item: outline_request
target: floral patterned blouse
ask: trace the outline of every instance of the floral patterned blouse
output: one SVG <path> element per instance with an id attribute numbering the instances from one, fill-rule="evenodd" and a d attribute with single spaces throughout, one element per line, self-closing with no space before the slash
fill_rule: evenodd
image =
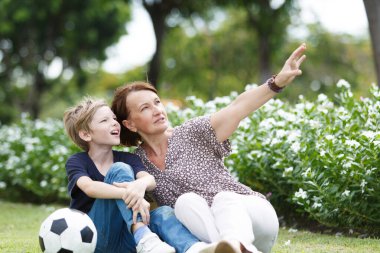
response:
<path id="1" fill-rule="evenodd" d="M 174 128 L 172 135 L 168 141 L 168 149 L 165 160 L 166 168 L 162 171 L 149 161 L 145 152 L 140 145 L 134 152 L 140 157 L 148 172 L 155 177 L 157 185 L 153 193 L 153 195 L 159 205 L 168 205 L 173 207 L 178 197 L 183 194 L 189 192 L 193 192 L 205 198 L 210 206 L 215 195 L 222 191 L 230 191 L 245 195 L 256 195 L 265 198 L 263 195 L 238 182 L 229 172 L 225 166 L 223 161 L 225 156 L 229 155 L 231 151 L 231 147 L 228 139 L 222 143 L 218 142 L 215 132 L 210 123 L 210 116 L 203 116 L 188 121 L 181 125 Z"/>

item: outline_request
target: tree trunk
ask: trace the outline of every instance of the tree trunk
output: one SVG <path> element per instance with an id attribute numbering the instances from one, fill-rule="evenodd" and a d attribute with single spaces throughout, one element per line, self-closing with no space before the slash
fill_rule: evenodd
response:
<path id="1" fill-rule="evenodd" d="M 34 81 L 34 82 L 29 93 L 28 98 L 26 112 L 27 110 L 32 118 L 33 119 L 37 119 L 39 115 L 41 110 L 40 106 L 40 102 L 42 94 L 45 91 L 46 87 L 46 81 L 43 74 L 38 71 L 37 72 L 35 76 Z"/>
<path id="2" fill-rule="evenodd" d="M 377 84 L 380 88 L 380 1 L 376 0 L 363 0 L 366 11 L 368 21 L 371 40 L 372 44 L 374 59 L 376 71 L 377 80 Z"/>
<path id="3" fill-rule="evenodd" d="M 144 4 L 145 9 L 146 9 L 150 16 L 153 24 L 156 41 L 156 50 L 151 61 L 149 65 L 148 76 L 148 81 L 156 87 L 156 89 L 158 88 L 161 60 L 162 49 L 162 45 L 166 32 L 166 26 L 165 21 L 168 14 L 166 11 L 163 11 L 159 3 L 158 4 L 154 3 L 156 4 L 150 5 Z"/>
<path id="4" fill-rule="evenodd" d="M 271 52 L 270 51 L 269 37 L 268 36 L 263 34 L 259 34 L 259 59 L 260 79 L 261 83 L 263 83 L 273 74 L 270 65 Z"/>

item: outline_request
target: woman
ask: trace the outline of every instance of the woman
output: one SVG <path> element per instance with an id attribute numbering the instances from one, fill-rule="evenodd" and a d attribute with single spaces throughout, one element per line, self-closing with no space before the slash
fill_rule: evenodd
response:
<path id="1" fill-rule="evenodd" d="M 112 108 L 122 126 L 121 133 L 121 143 L 127 146 L 138 146 L 135 152 L 139 156 L 146 167 L 148 172 L 155 177 L 157 184 L 154 195 L 159 205 L 168 205 L 174 207 L 177 218 L 195 235 L 201 240 L 207 242 L 215 242 L 221 240 L 227 240 L 236 252 L 270 252 L 278 234 L 278 221 L 277 216 L 273 208 L 263 195 L 236 181 L 224 166 L 223 159 L 231 151 L 228 139 L 236 129 L 241 121 L 272 98 L 293 80 L 297 76 L 303 74 L 299 68 L 306 57 L 303 53 L 306 49 L 306 45 L 302 43 L 292 54 L 285 63 L 279 74 L 272 77 L 264 84 L 240 94 L 230 105 L 210 115 L 193 119 L 175 128 L 170 127 L 164 107 L 161 103 L 156 90 L 147 83 L 137 82 L 118 88 L 115 93 Z"/>

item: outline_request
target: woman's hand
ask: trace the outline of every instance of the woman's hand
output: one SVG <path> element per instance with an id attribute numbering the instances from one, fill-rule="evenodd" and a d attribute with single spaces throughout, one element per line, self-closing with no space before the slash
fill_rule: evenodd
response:
<path id="1" fill-rule="evenodd" d="M 136 204 L 136 205 L 132 207 L 133 213 L 133 224 L 136 224 L 137 222 L 137 217 L 139 212 L 141 214 L 142 220 L 144 224 L 148 225 L 150 221 L 150 203 L 144 199 L 143 199 L 137 203 Z"/>
<path id="2" fill-rule="evenodd" d="M 300 75 L 303 73 L 302 72 L 299 68 L 302 63 L 306 58 L 307 57 L 303 54 L 306 49 L 306 44 L 302 43 L 291 55 L 286 61 L 282 69 L 276 77 L 275 82 L 279 87 L 283 87 L 287 85 L 292 82 L 295 77 Z"/>

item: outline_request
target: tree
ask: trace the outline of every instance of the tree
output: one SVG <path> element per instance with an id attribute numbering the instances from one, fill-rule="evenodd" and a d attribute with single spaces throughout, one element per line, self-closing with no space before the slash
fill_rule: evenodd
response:
<path id="1" fill-rule="evenodd" d="M 380 88 L 380 1 L 376 0 L 363 0 L 368 20 L 371 39 L 372 43 L 374 59 L 377 78 L 377 83 Z"/>
<path id="2" fill-rule="evenodd" d="M 190 94 L 206 100 L 212 99 L 216 96 L 220 96 L 225 95 L 232 91 L 242 91 L 245 85 L 258 78 L 257 60 L 257 41 L 252 31 L 247 28 L 245 20 L 246 16 L 242 9 L 231 9 L 225 10 L 210 10 L 216 16 L 222 15 L 226 18 L 221 18 L 218 24 L 214 22 L 218 17 L 211 18 L 209 22 L 205 20 L 199 25 L 199 20 L 190 18 L 179 27 L 171 29 L 167 36 L 163 49 L 162 74 L 160 90 L 160 94 L 173 98 L 183 98 Z M 185 31 L 194 31 L 190 37 Z"/>
<path id="3" fill-rule="evenodd" d="M 157 1 L 146 0 L 142 0 L 142 4 L 149 14 L 152 21 L 155 35 L 156 39 L 156 50 L 151 61 L 150 61 L 148 73 L 148 78 L 149 82 L 153 84 L 157 89 L 159 82 L 160 70 L 162 50 L 162 44 L 164 40 L 169 27 L 167 23 L 167 19 L 170 15 L 174 15 L 188 17 L 193 14 L 207 10 L 207 6 L 212 2 L 208 0 L 202 1 L 169 0 Z"/>
<path id="4" fill-rule="evenodd" d="M 111 1 L 93 0 L 76 1 L 72 0 L 63 1 L 57 0 L 46 1 L 40 0 L 33 1 L 11 0 L 1 0 L 0 5 L 0 80 L 3 84 L 0 93 L 0 100 L 2 104 L 6 104 L 9 108 L 20 107 L 21 111 L 29 112 L 33 118 L 38 118 L 40 111 L 40 102 L 42 95 L 50 90 L 64 71 L 68 70 L 76 76 L 79 87 L 85 83 L 84 71 L 90 65 L 99 65 L 99 61 L 105 59 L 105 49 L 117 40 L 125 32 L 125 23 L 130 18 L 129 7 L 124 0 Z M 61 71 L 54 77 L 49 77 L 48 71 L 53 61 L 61 64 Z M 3 123 L 12 120 L 12 115 L 6 115 L 7 111 L 3 109 L 0 119 Z M 14 96 L 17 91 L 18 97 Z"/>
<path id="5" fill-rule="evenodd" d="M 247 22 L 251 29 L 256 32 L 258 43 L 258 52 L 260 75 L 260 81 L 263 82 L 273 74 L 272 67 L 273 57 L 278 53 L 285 42 L 287 35 L 287 28 L 290 23 L 291 12 L 295 10 L 294 0 L 284 0 L 282 4 L 278 6 L 272 6 L 272 0 L 239 0 L 235 1 L 221 0 L 215 0 L 217 4 L 222 6 L 229 5 L 233 7 L 239 7 L 245 10 L 247 14 Z"/>

